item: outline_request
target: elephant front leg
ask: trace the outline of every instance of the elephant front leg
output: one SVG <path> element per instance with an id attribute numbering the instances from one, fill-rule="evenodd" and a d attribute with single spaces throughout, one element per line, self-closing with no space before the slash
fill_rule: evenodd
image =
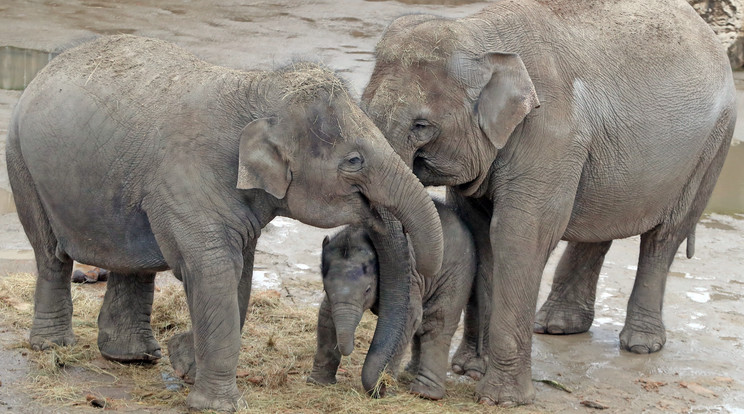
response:
<path id="1" fill-rule="evenodd" d="M 183 276 L 189 310 L 191 315 L 196 372 L 193 386 L 187 398 L 187 404 L 191 409 L 202 410 L 235 411 L 240 394 L 236 384 L 236 373 L 240 347 L 240 313 L 237 293 L 239 276 L 235 268 L 225 266 L 219 263 L 230 263 L 229 259 L 223 257 L 221 260 L 211 261 L 209 265 L 194 267 L 199 270 Z"/>
<path id="2" fill-rule="evenodd" d="M 491 229 L 494 264 L 492 290 L 491 314 L 489 327 L 488 366 L 486 374 L 476 387 L 476 394 L 481 404 L 511 406 L 531 403 L 535 397 L 535 390 L 532 383 L 531 366 L 532 331 L 541 276 L 550 251 L 554 248 L 562 231 L 551 227 L 568 221 L 557 218 L 539 218 L 539 212 L 528 211 L 523 206 L 512 210 L 502 206 L 499 212 L 500 216 L 492 221 Z M 545 233 L 556 235 L 555 239 L 544 237 Z"/>
<path id="3" fill-rule="evenodd" d="M 605 256 L 613 241 L 598 243 L 585 243 L 569 242 L 556 270 L 549 297 L 537 314 L 533 332 L 549 334 L 571 334 L 584 332 L 590 329 L 594 316 L 594 308 L 597 283 Z"/>
<path id="4" fill-rule="evenodd" d="M 194 336 L 192 330 L 175 335 L 169 340 L 167 344 L 170 362 L 174 370 L 175 374 L 187 383 L 193 384 L 196 376 L 196 364 L 194 348 Z M 244 251 L 244 263 L 241 278 L 238 287 L 238 298 L 241 324 L 240 326 L 241 332 L 244 325 L 249 304 L 251 291 L 253 267 L 255 252 L 256 239 L 253 239 Z"/>
<path id="5" fill-rule="evenodd" d="M 317 346 L 312 371 L 306 382 L 322 385 L 336 384 L 336 375 L 341 359 L 341 353 L 338 347 L 337 340 L 336 329 L 333 320 L 331 306 L 327 294 L 320 305 L 317 328 Z"/>
<path id="6" fill-rule="evenodd" d="M 101 310 L 98 319 L 99 332 L 98 337 L 98 346 L 101 353 L 106 359 L 122 362 L 152 362 L 161 358 L 161 351 L 160 346 L 154 336 L 151 327 L 151 315 L 155 283 L 155 272 L 144 272 L 136 274 L 123 274 L 111 271 Z"/>

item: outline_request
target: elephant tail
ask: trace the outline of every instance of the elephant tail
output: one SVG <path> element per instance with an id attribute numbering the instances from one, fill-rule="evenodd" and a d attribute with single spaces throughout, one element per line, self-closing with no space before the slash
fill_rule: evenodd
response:
<path id="1" fill-rule="evenodd" d="M 689 260 L 690 259 L 694 256 L 695 244 L 695 233 L 696 225 L 693 225 L 693 226 L 687 236 L 686 252 L 686 256 Z"/>

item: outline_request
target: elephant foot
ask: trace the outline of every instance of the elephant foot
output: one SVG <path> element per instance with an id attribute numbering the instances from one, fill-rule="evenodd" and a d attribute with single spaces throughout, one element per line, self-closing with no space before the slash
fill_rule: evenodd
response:
<path id="1" fill-rule="evenodd" d="M 71 346 L 76 343 L 76 339 L 71 329 L 66 332 L 58 335 L 42 335 L 37 333 L 32 330 L 29 340 L 31 348 L 38 351 L 48 349 L 54 346 Z"/>
<path id="2" fill-rule="evenodd" d="M 633 312 L 629 311 L 624 327 L 620 334 L 620 340 L 621 348 L 634 353 L 641 354 L 646 354 L 656 352 L 662 349 L 666 341 L 665 328 L 660 316 L 655 315 L 649 312 Z"/>
<path id="3" fill-rule="evenodd" d="M 452 372 L 459 375 L 466 375 L 476 380 L 480 380 L 486 372 L 486 363 L 485 359 L 477 354 L 474 344 L 469 343 L 464 337 L 463 340 L 452 359 L 451 368 Z"/>
<path id="4" fill-rule="evenodd" d="M 445 394 L 445 389 L 443 385 L 432 381 L 419 375 L 410 385 L 410 393 L 429 400 L 439 400 L 443 398 Z"/>
<path id="5" fill-rule="evenodd" d="M 535 397 L 535 390 L 532 383 L 531 376 L 531 370 L 528 366 L 525 373 L 515 376 L 508 374 L 506 370 L 497 366 L 489 368 L 487 374 L 478 383 L 476 387 L 476 399 L 479 404 L 490 405 L 497 405 L 501 407 L 511 407 L 533 403 Z"/>
<path id="6" fill-rule="evenodd" d="M 572 302 L 562 302 L 551 300 L 547 300 L 536 315 L 534 326 L 534 332 L 542 334 L 573 334 L 586 332 L 590 329 L 594 316 L 594 310 L 593 306 Z"/>
<path id="7" fill-rule="evenodd" d="M 323 386 L 336 384 L 337 380 L 335 374 L 332 374 L 324 372 L 317 372 L 313 371 L 307 379 L 306 382 L 310 384 L 320 385 Z"/>
<path id="8" fill-rule="evenodd" d="M 193 342 L 193 335 L 191 331 L 175 335 L 169 340 L 167 344 L 170 361 L 176 375 L 189 384 L 193 384 L 196 376 L 196 371 L 195 354 Z"/>
<path id="9" fill-rule="evenodd" d="M 70 346 L 76 344 L 76 339 L 71 326 L 71 308 L 67 317 L 68 311 L 63 311 L 64 317 L 45 318 L 36 316 L 34 319 L 31 330 L 29 340 L 31 348 L 35 350 L 45 350 L 55 345 L 60 346 Z"/>
<path id="10" fill-rule="evenodd" d="M 141 334 L 127 336 L 125 337 L 114 332 L 104 329 L 99 330 L 98 341 L 98 347 L 103 357 L 109 360 L 125 363 L 131 363 L 142 362 L 151 363 L 157 361 L 162 357 L 161 348 L 151 331 L 148 324 L 146 330 L 137 330 Z"/>
<path id="11" fill-rule="evenodd" d="M 190 391 L 186 400 L 189 411 L 202 411 L 207 410 L 221 412 L 235 412 L 240 408 L 247 407 L 244 401 L 239 399 L 240 395 L 236 385 L 233 385 L 230 390 L 226 392 L 222 392 L 218 395 L 213 395 L 203 391 L 198 387 L 193 387 Z"/>

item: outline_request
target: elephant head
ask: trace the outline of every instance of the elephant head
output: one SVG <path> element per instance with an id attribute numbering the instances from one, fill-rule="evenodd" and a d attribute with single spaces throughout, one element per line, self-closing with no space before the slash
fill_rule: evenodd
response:
<path id="1" fill-rule="evenodd" d="M 435 208 L 423 186 L 394 151 L 379 130 L 354 102 L 345 84 L 331 71 L 313 64 L 293 65 L 275 74 L 275 85 L 266 90 L 277 95 L 267 101 L 278 102 L 272 112 L 274 116 L 256 119 L 244 127 L 240 140 L 238 181 L 236 186 L 241 189 L 260 189 L 284 202 L 285 211 L 281 213 L 313 226 L 325 228 L 367 222 L 372 207 L 388 209 L 401 223 L 411 239 L 419 271 L 425 275 L 435 275 L 441 266 L 442 246 L 441 225 Z"/>
<path id="2" fill-rule="evenodd" d="M 323 240 L 323 246 L 321 262 L 321 270 L 325 292 L 331 306 L 333 322 L 336 330 L 338 348 L 342 355 L 347 356 L 353 351 L 355 330 L 359 323 L 365 310 L 372 308 L 377 296 L 378 265 L 376 252 L 370 238 L 362 228 L 354 227 L 348 227 L 331 239 L 327 237 Z"/>
<path id="3" fill-rule="evenodd" d="M 531 79 L 520 57 L 516 54 L 483 51 L 477 42 L 478 37 L 457 21 L 425 15 L 409 15 L 396 19 L 388 28 L 376 48 L 376 66 L 362 97 L 362 106 L 382 131 L 395 150 L 425 185 L 439 185 L 456 186 L 466 196 L 475 193 L 484 181 L 497 153 L 506 145 L 510 135 L 539 102 Z"/>

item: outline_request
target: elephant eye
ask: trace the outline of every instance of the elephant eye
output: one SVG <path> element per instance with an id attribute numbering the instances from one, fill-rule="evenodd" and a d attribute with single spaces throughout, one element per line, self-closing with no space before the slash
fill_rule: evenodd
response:
<path id="1" fill-rule="evenodd" d="M 370 285 L 366 288 L 365 293 L 366 294 L 368 294 L 369 293 L 371 289 L 371 285 Z"/>
<path id="2" fill-rule="evenodd" d="M 411 139 L 417 142 L 421 143 L 425 143 L 431 140 L 437 132 L 437 128 L 433 125 L 427 120 L 423 119 L 415 119 L 410 128 L 410 135 Z"/>
<path id="3" fill-rule="evenodd" d="M 358 171 L 362 169 L 364 162 L 364 160 L 360 153 L 352 152 L 346 156 L 340 166 L 341 169 L 348 172 L 354 172 Z"/>

